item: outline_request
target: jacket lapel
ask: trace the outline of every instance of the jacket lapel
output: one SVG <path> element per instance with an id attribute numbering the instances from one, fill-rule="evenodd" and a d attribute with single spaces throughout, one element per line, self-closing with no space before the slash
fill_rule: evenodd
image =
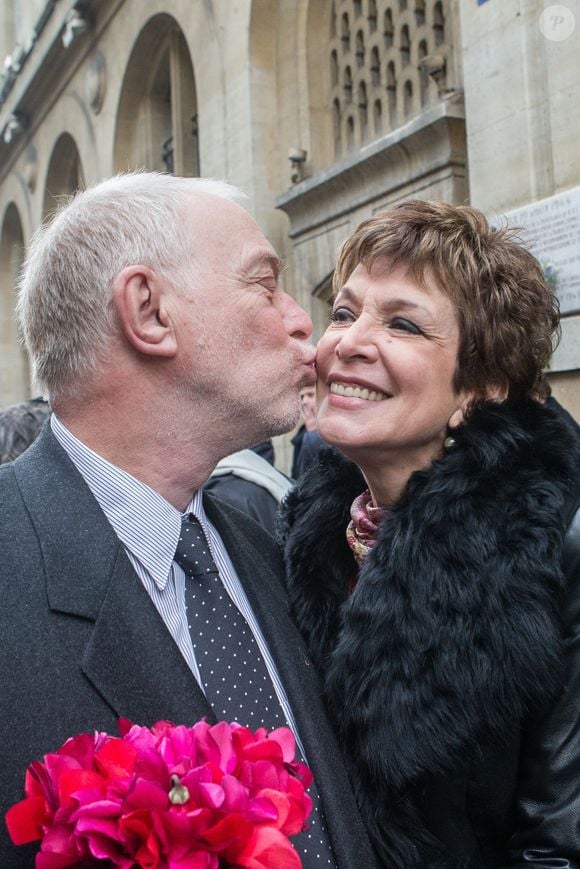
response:
<path id="1" fill-rule="evenodd" d="M 89 643 L 86 648 L 82 664 L 83 671 L 117 714 L 141 724 L 150 724 L 161 719 L 169 720 L 177 724 L 191 724 L 203 717 L 215 720 L 211 709 L 179 650 L 142 584 L 129 562 L 124 551 L 120 551 L 115 561 L 110 582 Z"/>
<path id="2" fill-rule="evenodd" d="M 94 625 L 81 662 L 82 670 L 115 713 L 144 725 L 162 718 L 187 725 L 204 716 L 213 719 L 211 710 L 181 654 L 131 565 L 121 544 L 86 484 L 49 429 L 45 429 L 19 465 L 14 466 L 20 488 L 41 543 L 46 573 L 46 589 L 50 608 L 63 614 L 92 621 Z M 27 466 L 28 473 L 20 472 Z"/>

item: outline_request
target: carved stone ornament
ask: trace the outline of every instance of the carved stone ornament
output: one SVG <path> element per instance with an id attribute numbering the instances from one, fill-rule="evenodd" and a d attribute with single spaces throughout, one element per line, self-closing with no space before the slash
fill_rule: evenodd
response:
<path id="1" fill-rule="evenodd" d="M 30 192 L 33 193 L 36 186 L 38 170 L 38 156 L 37 151 L 34 145 L 30 145 L 26 150 L 24 157 L 23 174 L 25 182 Z"/>
<path id="2" fill-rule="evenodd" d="M 103 55 L 99 50 L 91 59 L 88 65 L 85 76 L 85 97 L 95 114 L 99 113 L 102 107 L 106 91 L 106 62 Z"/>

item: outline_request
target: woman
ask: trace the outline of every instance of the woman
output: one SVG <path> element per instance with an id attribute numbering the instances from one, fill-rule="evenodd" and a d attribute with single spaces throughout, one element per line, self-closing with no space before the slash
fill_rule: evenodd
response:
<path id="1" fill-rule="evenodd" d="M 547 397 L 542 372 L 550 357 L 558 322 L 557 305 L 538 264 L 508 230 L 493 230 L 477 209 L 416 201 L 403 203 L 364 222 L 342 247 L 335 275 L 336 294 L 330 325 L 318 346 L 318 422 L 322 438 L 340 451 L 327 450 L 287 499 L 283 524 L 287 567 L 294 612 L 316 665 L 322 672 L 328 704 L 350 765 L 354 787 L 379 857 L 386 867 L 580 867 L 580 592 L 579 440 L 575 424 Z"/>

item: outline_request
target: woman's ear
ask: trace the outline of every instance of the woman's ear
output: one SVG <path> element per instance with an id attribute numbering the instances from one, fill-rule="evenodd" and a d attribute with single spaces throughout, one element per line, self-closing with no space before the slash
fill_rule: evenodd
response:
<path id="1" fill-rule="evenodd" d="M 464 422 L 465 416 L 465 409 L 462 405 L 462 407 L 457 408 L 451 416 L 448 422 L 448 429 L 453 429 L 457 428 Z"/>
<path id="2" fill-rule="evenodd" d="M 166 304 L 167 298 L 167 288 L 165 283 L 152 269 L 139 265 L 126 267 L 117 275 L 113 284 L 112 299 L 122 331 L 132 347 L 142 354 L 169 358 L 175 355 L 177 347 L 173 326 Z"/>
<path id="3" fill-rule="evenodd" d="M 507 399 L 509 391 L 508 383 L 503 383 L 501 384 L 492 384 L 487 387 L 485 393 L 485 400 L 501 403 Z"/>
<path id="4" fill-rule="evenodd" d="M 468 414 L 469 408 L 478 401 L 491 401 L 499 403 L 503 402 L 508 396 L 508 388 L 507 384 L 493 384 L 486 387 L 483 393 L 477 393 L 472 391 L 465 393 L 460 405 L 451 416 L 448 423 L 448 429 L 458 428 L 465 420 Z"/>
<path id="5" fill-rule="evenodd" d="M 458 396 L 458 404 L 456 410 L 454 411 L 449 419 L 447 429 L 453 429 L 458 428 L 465 420 L 468 414 L 470 408 L 476 399 L 476 395 L 474 391 L 469 391 L 461 390 Z"/>

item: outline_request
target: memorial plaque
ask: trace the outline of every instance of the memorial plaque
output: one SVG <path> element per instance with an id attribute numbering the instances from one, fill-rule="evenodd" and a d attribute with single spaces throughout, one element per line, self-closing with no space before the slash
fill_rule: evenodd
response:
<path id="1" fill-rule="evenodd" d="M 508 212 L 504 215 L 510 226 L 522 227 L 521 237 L 533 253 L 540 261 L 547 275 L 553 279 L 553 285 L 560 302 L 561 314 L 580 313 L 580 186 L 568 191 Z M 493 225 L 500 225 L 501 219 L 492 219 Z"/>

